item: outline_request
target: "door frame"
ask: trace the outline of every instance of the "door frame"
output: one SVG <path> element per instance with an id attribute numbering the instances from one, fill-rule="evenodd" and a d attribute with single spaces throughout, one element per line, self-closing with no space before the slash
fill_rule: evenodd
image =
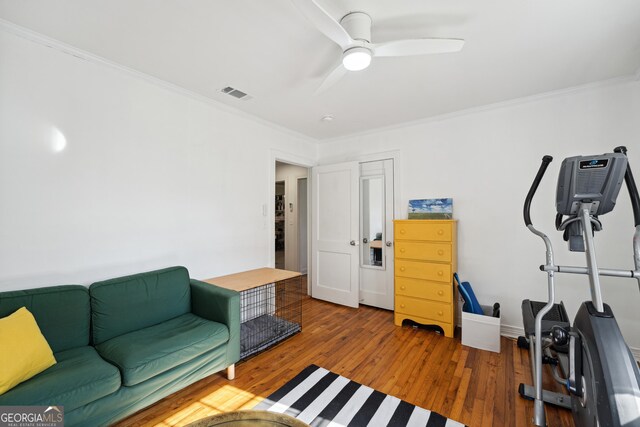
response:
<path id="1" fill-rule="evenodd" d="M 310 239 L 309 232 L 310 226 L 311 226 L 309 222 L 311 218 L 310 217 L 309 207 L 310 203 L 309 198 L 309 190 L 310 176 L 296 178 L 297 188 L 297 197 L 298 203 L 300 206 L 299 199 L 300 194 L 299 189 L 301 188 L 300 181 L 304 179 L 306 182 L 306 197 L 307 201 L 305 209 L 306 215 L 306 230 L 307 250 L 305 251 L 307 255 L 306 272 L 303 274 L 308 274 L 310 269 L 309 264 L 309 259 L 310 255 L 308 250 L 311 244 Z M 301 270 L 300 265 L 301 265 L 300 248 L 300 216 L 298 213 L 298 228 L 297 232 L 298 240 L 298 269 Z M 309 167 L 308 171 L 312 170 Z M 308 288 L 310 285 L 308 282 Z"/>
<path id="2" fill-rule="evenodd" d="M 275 193 L 276 167 L 276 162 L 281 162 L 303 167 L 308 169 L 308 177 L 307 184 L 309 189 L 311 184 L 311 175 L 310 171 L 312 167 L 316 166 L 317 162 L 309 158 L 292 154 L 279 150 L 271 149 L 269 158 L 268 169 L 269 177 L 266 190 L 268 203 L 263 204 L 263 217 L 266 222 L 265 226 L 268 245 L 267 251 L 268 267 L 275 268 L 275 248 L 273 242 L 273 237 L 275 234 Z M 311 239 L 307 238 L 307 260 L 308 270 L 307 277 L 311 276 L 310 253 L 310 247 Z M 307 205 L 307 232 L 309 237 L 310 215 L 310 199 L 308 196 Z M 310 280 L 307 280 L 307 293 L 310 294 Z"/>
<path id="3" fill-rule="evenodd" d="M 304 156 L 300 156 L 271 148 L 268 163 L 269 178 L 266 184 L 267 203 L 263 205 L 263 218 L 266 223 L 264 227 L 268 243 L 267 252 L 268 266 L 273 268 L 275 264 L 275 248 L 273 244 L 273 237 L 275 233 L 275 191 L 276 163 L 278 161 L 304 167 L 308 169 L 319 165 L 318 161 Z M 401 150 L 391 150 L 382 152 L 350 156 L 342 161 L 356 161 L 361 162 L 394 159 L 394 219 L 406 219 L 407 209 L 402 205 L 401 182 Z M 308 268 L 307 277 L 311 277 L 312 273 L 311 256 L 311 235 L 309 231 L 311 224 L 311 197 L 307 197 L 307 230 L 308 234 L 307 249 L 307 264 Z M 311 173 L 309 173 L 307 179 L 308 192 L 313 186 Z M 307 279 L 307 294 L 310 295 L 311 280 Z"/>

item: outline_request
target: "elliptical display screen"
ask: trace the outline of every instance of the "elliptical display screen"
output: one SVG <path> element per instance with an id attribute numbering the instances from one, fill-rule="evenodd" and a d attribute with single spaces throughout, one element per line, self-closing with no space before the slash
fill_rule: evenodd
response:
<path id="1" fill-rule="evenodd" d="M 578 215 L 581 205 L 586 204 L 590 205 L 590 214 L 595 215 L 600 215 L 610 212 L 614 207 L 618 193 L 623 183 L 628 159 L 622 153 L 607 153 L 602 155 L 582 156 L 575 156 L 564 159 L 560 169 L 556 194 L 556 204 L 557 212 L 562 215 Z"/>
<path id="2" fill-rule="evenodd" d="M 579 168 L 583 170 L 584 169 L 589 169 L 604 168 L 608 165 L 609 161 L 608 159 L 594 159 L 592 160 L 584 160 L 579 162 Z"/>

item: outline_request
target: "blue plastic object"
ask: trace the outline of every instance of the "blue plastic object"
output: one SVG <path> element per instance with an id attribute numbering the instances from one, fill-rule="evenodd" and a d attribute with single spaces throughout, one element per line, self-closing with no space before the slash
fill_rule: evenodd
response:
<path id="1" fill-rule="evenodd" d="M 454 278 L 458 285 L 458 289 L 464 301 L 463 307 L 463 311 L 475 314 L 484 315 L 483 309 L 481 307 L 477 299 L 469 282 L 460 282 L 459 276 L 454 272 Z"/>

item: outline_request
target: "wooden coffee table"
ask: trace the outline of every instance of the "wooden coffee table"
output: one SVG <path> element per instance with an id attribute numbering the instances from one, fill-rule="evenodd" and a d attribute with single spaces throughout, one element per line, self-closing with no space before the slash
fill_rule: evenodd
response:
<path id="1" fill-rule="evenodd" d="M 288 415 L 266 411 L 260 411 L 248 410 L 246 411 L 236 411 L 219 414 L 207 417 L 189 424 L 185 427 L 211 427 L 215 426 L 236 427 L 309 427 L 309 425 L 299 420 Z"/>

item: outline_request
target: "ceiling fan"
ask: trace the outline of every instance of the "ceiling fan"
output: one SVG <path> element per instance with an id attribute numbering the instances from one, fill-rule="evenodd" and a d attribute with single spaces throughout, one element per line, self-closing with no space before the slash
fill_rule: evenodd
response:
<path id="1" fill-rule="evenodd" d="M 369 66 L 373 57 L 409 56 L 456 52 L 460 51 L 464 44 L 464 39 L 446 38 L 427 38 L 396 40 L 377 44 L 371 43 L 371 33 L 372 19 L 367 13 L 359 11 L 355 12 L 350 12 L 337 21 L 330 15 L 314 0 L 291 0 L 294 4 L 323 34 L 340 46 L 343 52 L 341 62 L 325 79 L 315 93 L 316 94 L 323 92 L 332 86 L 344 76 L 347 71 L 358 71 L 363 70 Z"/>

